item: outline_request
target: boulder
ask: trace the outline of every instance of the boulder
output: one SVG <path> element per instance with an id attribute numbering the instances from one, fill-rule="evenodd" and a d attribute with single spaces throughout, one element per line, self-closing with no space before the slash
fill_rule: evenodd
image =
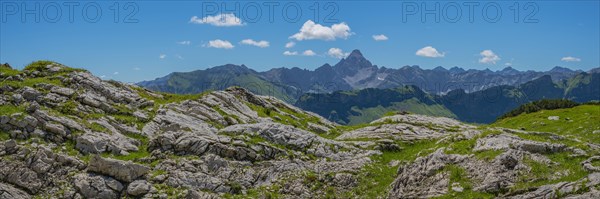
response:
<path id="1" fill-rule="evenodd" d="M 97 154 L 105 152 L 110 152 L 117 155 L 126 155 L 132 151 L 139 151 L 137 146 L 141 143 L 134 139 L 130 138 L 118 133 L 109 134 L 97 132 L 89 132 L 76 138 L 76 148 L 85 153 L 90 153 Z"/>
<path id="2" fill-rule="evenodd" d="M 33 101 L 37 99 L 41 94 L 40 92 L 35 89 L 34 89 L 30 87 L 24 87 L 22 93 L 23 98 L 24 98 L 29 101 Z"/>
<path id="3" fill-rule="evenodd" d="M 15 104 L 19 104 L 23 101 L 23 97 L 22 95 L 17 93 L 18 94 L 13 94 L 12 96 L 12 100 Z"/>
<path id="4" fill-rule="evenodd" d="M 89 171 L 95 172 L 111 176 L 118 180 L 126 182 L 131 182 L 148 173 L 150 169 L 146 166 L 137 164 L 131 162 L 118 160 L 107 158 L 103 158 L 97 155 L 94 155 L 89 162 L 88 167 Z"/>
<path id="5" fill-rule="evenodd" d="M 600 167 L 598 166 L 594 166 L 593 162 L 600 162 L 600 156 L 595 156 L 588 158 L 588 159 L 581 163 L 584 169 L 585 169 L 590 172 L 600 172 Z"/>
<path id="6" fill-rule="evenodd" d="M 475 146 L 473 150 L 475 152 L 479 151 L 492 150 L 506 150 L 510 148 L 515 149 L 526 151 L 533 153 L 554 153 L 566 150 L 567 149 L 566 145 L 562 144 L 558 144 L 526 140 L 514 135 L 505 133 L 498 135 L 490 135 L 484 138 L 478 139 Z"/>
<path id="7" fill-rule="evenodd" d="M 449 154 L 444 154 L 444 148 L 440 148 L 429 156 L 417 158 L 412 164 L 404 166 L 400 166 L 398 170 L 398 175 L 391 186 L 392 188 L 388 196 L 390 198 L 429 198 L 443 195 L 447 193 L 448 191 L 449 178 L 447 174 L 438 171 L 442 170 L 446 165 L 453 164 L 457 164 L 463 161 L 467 158 L 466 156 Z"/>
<path id="8" fill-rule="evenodd" d="M 127 190 L 127 194 L 134 196 L 140 196 L 144 195 L 149 192 L 152 187 L 152 185 L 145 180 L 135 180 L 128 185 Z"/>
<path id="9" fill-rule="evenodd" d="M 83 197 L 88 198 L 111 199 L 119 198 L 119 192 L 123 189 L 123 185 L 119 182 L 109 177 L 91 174 L 86 173 L 82 173 L 75 176 L 73 180 L 74 186 Z"/>
<path id="10" fill-rule="evenodd" d="M 55 93 L 66 97 L 70 97 L 74 95 L 76 91 L 70 88 L 62 87 L 52 87 L 50 91 L 53 93 Z"/>
<path id="11" fill-rule="evenodd" d="M 44 129 L 49 132 L 60 136 L 66 136 L 67 132 L 66 128 L 63 125 L 55 123 L 50 122 L 46 122 L 44 125 Z"/>
<path id="12" fill-rule="evenodd" d="M 14 187 L 11 185 L 0 182 L 0 198 L 3 199 L 29 199 L 33 197 L 26 192 Z"/>

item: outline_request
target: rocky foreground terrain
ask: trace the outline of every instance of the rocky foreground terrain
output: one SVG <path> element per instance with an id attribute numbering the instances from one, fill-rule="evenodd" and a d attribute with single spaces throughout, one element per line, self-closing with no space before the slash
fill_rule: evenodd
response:
<path id="1" fill-rule="evenodd" d="M 69 68 L 53 62 L 38 61 L 19 71 L 0 65 L 0 198 L 301 198 L 596 198 L 600 197 L 600 162 L 598 136 L 600 131 L 592 124 L 580 127 L 589 133 L 572 135 L 553 132 L 536 132 L 510 129 L 499 126 L 474 126 L 451 119 L 408 114 L 393 115 L 360 126 L 339 126 L 316 115 L 299 109 L 272 97 L 258 96 L 238 87 L 194 95 L 176 95 L 152 92 L 136 86 L 113 81 L 103 81 L 84 70 Z"/>

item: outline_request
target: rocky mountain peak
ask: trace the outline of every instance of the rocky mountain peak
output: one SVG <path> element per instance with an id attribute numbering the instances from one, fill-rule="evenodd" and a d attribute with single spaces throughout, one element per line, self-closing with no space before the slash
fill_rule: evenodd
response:
<path id="1" fill-rule="evenodd" d="M 343 75 L 345 75 L 350 76 L 354 74 L 359 70 L 367 68 L 372 68 L 373 66 L 371 62 L 364 57 L 362 53 L 358 50 L 353 50 L 347 57 L 340 60 L 334 67 L 337 71 Z"/>
<path id="2" fill-rule="evenodd" d="M 438 66 L 433 69 L 431 70 L 441 72 L 448 71 L 448 70 L 441 66 Z"/>
<path id="3" fill-rule="evenodd" d="M 361 52 L 359 51 L 361 50 L 356 49 L 352 51 L 347 57 L 347 59 L 354 58 L 360 59 L 364 59 L 364 58 Z"/>
<path id="4" fill-rule="evenodd" d="M 246 71 L 250 70 L 249 68 L 242 64 L 243 65 L 228 64 L 224 64 L 226 65 L 223 65 L 211 68 L 209 70 L 222 70 L 239 71 Z"/>
<path id="5" fill-rule="evenodd" d="M 550 72 L 554 72 L 563 73 L 573 72 L 573 70 L 571 70 L 571 69 L 559 66 L 557 66 L 553 67 L 550 71 Z"/>
<path id="6" fill-rule="evenodd" d="M 510 66 L 505 67 L 503 70 L 502 68 L 502 72 L 515 71 L 519 71 L 515 69 Z"/>
<path id="7" fill-rule="evenodd" d="M 507 67 L 506 67 L 500 71 L 497 71 L 500 73 L 506 75 L 514 75 L 519 73 L 521 72 L 515 69 L 510 66 L 509 66 Z"/>
<path id="8" fill-rule="evenodd" d="M 548 87 L 554 87 L 554 84 L 551 76 L 549 75 L 544 75 L 535 79 L 524 84 L 520 85 L 520 87 L 525 87 L 537 89 L 540 89 Z"/>
<path id="9" fill-rule="evenodd" d="M 450 74 L 451 73 L 453 74 L 462 73 L 466 71 L 462 68 L 455 66 L 449 69 Z"/>

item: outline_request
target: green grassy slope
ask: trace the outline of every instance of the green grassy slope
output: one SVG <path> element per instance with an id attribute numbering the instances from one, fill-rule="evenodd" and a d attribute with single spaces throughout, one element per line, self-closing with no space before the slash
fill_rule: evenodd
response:
<path id="1" fill-rule="evenodd" d="M 600 143 L 600 105 L 581 105 L 573 108 L 550 110 L 544 110 L 532 113 L 525 114 L 521 114 L 517 116 L 503 119 L 491 124 L 491 126 L 500 127 L 519 129 L 524 129 L 528 131 L 536 131 L 556 133 L 560 135 L 577 137 L 581 139 L 589 139 L 589 142 Z M 559 116 L 559 120 L 549 120 L 548 116 Z"/>

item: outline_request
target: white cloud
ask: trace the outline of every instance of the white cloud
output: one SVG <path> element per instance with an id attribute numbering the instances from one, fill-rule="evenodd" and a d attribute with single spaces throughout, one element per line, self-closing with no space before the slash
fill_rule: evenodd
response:
<path id="1" fill-rule="evenodd" d="M 180 55 L 175 55 L 178 59 L 183 60 L 184 58 Z"/>
<path id="2" fill-rule="evenodd" d="M 286 51 L 282 53 L 284 54 L 282 55 L 291 56 L 298 55 L 298 52 L 296 51 Z"/>
<path id="3" fill-rule="evenodd" d="M 313 56 L 317 54 L 313 51 L 311 50 L 310 50 L 305 50 L 302 54 L 302 55 L 307 56 Z"/>
<path id="4" fill-rule="evenodd" d="M 388 37 L 382 34 L 378 35 L 374 35 L 372 36 L 375 41 L 383 41 L 388 40 Z"/>
<path id="5" fill-rule="evenodd" d="M 178 44 L 183 45 L 190 45 L 191 43 L 191 41 L 186 41 L 188 40 L 184 41 L 180 41 L 176 43 Z"/>
<path id="6" fill-rule="evenodd" d="M 284 50 L 283 55 L 288 56 L 295 56 L 299 55 L 306 56 L 314 56 L 317 54 L 314 51 L 310 50 L 306 50 L 300 53 L 297 51 L 285 51 Z"/>
<path id="7" fill-rule="evenodd" d="M 329 56 L 340 59 L 345 57 L 349 55 L 349 53 L 344 53 L 341 49 L 337 48 L 330 48 L 327 53 Z"/>
<path id="8" fill-rule="evenodd" d="M 296 43 L 292 41 L 287 43 L 286 42 L 285 48 L 290 48 L 294 47 Z"/>
<path id="9" fill-rule="evenodd" d="M 229 14 L 220 14 L 212 16 L 207 16 L 203 18 L 198 18 L 200 17 L 194 16 L 192 17 L 189 22 L 191 23 L 198 24 L 210 24 L 214 26 L 226 27 L 237 26 L 242 26 L 244 25 L 241 20 L 241 19 L 237 17 L 233 14 L 231 13 L 227 13 Z"/>
<path id="10" fill-rule="evenodd" d="M 160 54 L 159 57 L 161 59 L 165 59 L 167 55 L 165 54 Z"/>
<path id="11" fill-rule="evenodd" d="M 445 55 L 445 53 L 441 52 L 443 53 L 438 52 L 437 49 L 436 49 L 431 46 L 427 46 L 423 48 L 422 48 L 417 51 L 416 50 L 416 55 L 424 57 L 429 57 L 433 58 L 444 57 Z"/>
<path id="12" fill-rule="evenodd" d="M 207 44 L 203 46 L 208 47 L 217 48 L 226 49 L 230 49 L 234 48 L 234 44 L 233 46 L 229 41 L 225 40 L 215 39 L 217 40 L 212 40 Z"/>
<path id="13" fill-rule="evenodd" d="M 100 78 L 105 79 L 106 77 L 106 75 L 101 75 Z"/>
<path id="14" fill-rule="evenodd" d="M 343 22 L 338 24 L 334 24 L 330 27 L 324 26 L 317 24 L 311 20 L 309 20 L 304 23 L 299 32 L 289 37 L 291 39 L 295 39 L 299 41 L 306 40 L 312 40 L 317 39 L 331 41 L 329 40 L 334 40 L 337 38 L 347 39 L 351 35 L 350 28 L 347 24 Z"/>
<path id="15" fill-rule="evenodd" d="M 269 42 L 267 41 L 261 40 L 263 41 L 255 41 L 251 39 L 245 39 L 240 42 L 242 44 L 243 44 L 256 46 L 262 48 L 270 47 L 269 46 Z"/>
<path id="16" fill-rule="evenodd" d="M 479 54 L 482 56 L 479 60 L 479 63 L 488 64 L 496 64 L 497 61 L 501 60 L 499 56 L 495 54 L 492 50 L 484 50 Z"/>
<path id="17" fill-rule="evenodd" d="M 570 62 L 579 62 L 582 60 L 579 58 L 574 57 L 570 56 L 565 57 L 561 58 L 561 61 Z"/>
<path id="18" fill-rule="evenodd" d="M 505 62 L 505 66 L 509 66 L 508 67 L 512 66 L 512 63 L 507 62 L 506 64 Z"/>
<path id="19" fill-rule="evenodd" d="M 118 75 L 120 73 L 118 72 L 114 72 L 113 75 Z"/>
<path id="20" fill-rule="evenodd" d="M 142 70 L 141 69 L 140 67 L 134 67 L 133 70 L 138 71 Z"/>

